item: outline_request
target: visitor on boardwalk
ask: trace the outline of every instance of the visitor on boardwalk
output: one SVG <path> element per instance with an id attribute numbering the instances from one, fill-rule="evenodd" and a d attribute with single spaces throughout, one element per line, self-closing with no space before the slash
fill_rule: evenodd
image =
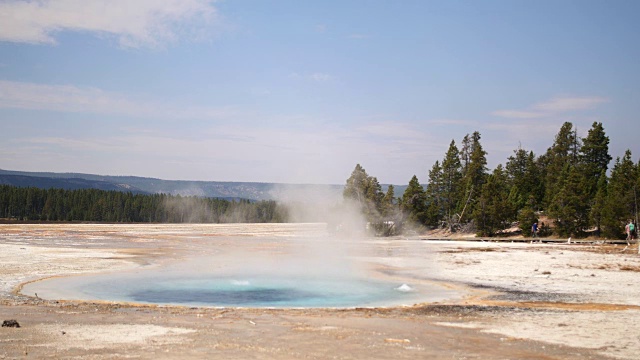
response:
<path id="1" fill-rule="evenodd" d="M 625 225 L 625 230 L 627 245 L 628 247 L 630 244 L 630 242 L 632 235 L 631 236 L 632 230 L 633 225 L 631 221 L 631 220 L 628 221 L 630 222 Z"/>
<path id="2" fill-rule="evenodd" d="M 537 237 L 538 227 L 538 226 L 537 222 L 534 222 L 531 229 L 531 235 L 533 238 Z"/>

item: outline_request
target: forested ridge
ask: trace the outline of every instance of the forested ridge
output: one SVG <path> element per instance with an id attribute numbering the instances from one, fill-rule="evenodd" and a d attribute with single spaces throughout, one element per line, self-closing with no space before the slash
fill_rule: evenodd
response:
<path id="1" fill-rule="evenodd" d="M 631 151 L 627 150 L 623 156 L 616 158 L 610 171 L 609 139 L 601 122 L 594 122 L 586 137 L 580 138 L 572 123 L 565 121 L 545 154 L 537 155 L 523 148 L 517 148 L 504 164 L 500 164 L 490 173 L 487 167 L 487 152 L 482 148 L 480 132 L 465 135 L 459 146 L 452 140 L 442 160 L 436 161 L 429 170 L 427 184 L 423 187 L 414 175 L 402 196 L 395 198 L 393 186 L 384 194 L 376 178 L 367 174 L 363 167 L 358 164 L 347 181 L 343 196 L 359 203 L 370 222 L 393 221 L 400 223 L 407 223 L 430 228 L 445 228 L 451 231 L 473 231 L 482 236 L 497 236 L 505 229 L 518 224 L 525 235 L 529 235 L 532 224 L 544 217 L 548 223 L 541 224 L 541 235 L 584 237 L 592 235 L 608 238 L 624 238 L 624 225 L 631 220 L 637 223 L 637 190 L 640 184 L 640 163 L 633 163 Z"/>
<path id="2" fill-rule="evenodd" d="M 274 201 L 264 201 L 252 202 L 247 200 L 231 201 L 223 199 L 161 194 L 136 194 L 129 192 L 82 189 L 77 190 L 26 188 L 4 185 L 0 185 L 0 218 L 37 221 L 79 221 L 102 222 L 143 222 L 166 223 L 251 223 L 282 222 L 287 220 L 287 212 Z"/>

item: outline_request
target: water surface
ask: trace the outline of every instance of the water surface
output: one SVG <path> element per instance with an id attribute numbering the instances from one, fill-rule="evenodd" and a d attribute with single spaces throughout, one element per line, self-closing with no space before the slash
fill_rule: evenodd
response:
<path id="1" fill-rule="evenodd" d="M 23 289 L 23 293 L 37 292 L 41 298 L 54 299 L 98 300 L 169 305 L 232 307 L 340 307 L 377 306 L 400 304 L 409 305 L 419 302 L 450 297 L 452 293 L 436 286 L 426 287 L 382 281 L 347 277 L 341 278 L 324 278 L 301 276 L 297 277 L 253 276 L 232 277 L 228 276 L 217 277 L 209 275 L 190 277 L 141 273 L 109 274 L 52 279 L 29 284 Z"/>

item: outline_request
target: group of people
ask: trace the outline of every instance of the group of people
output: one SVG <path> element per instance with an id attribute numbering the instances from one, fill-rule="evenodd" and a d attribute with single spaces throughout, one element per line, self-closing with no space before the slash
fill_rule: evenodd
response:
<path id="1" fill-rule="evenodd" d="M 629 222 L 625 227 L 626 240 L 628 242 L 637 238 L 637 234 L 636 225 L 632 220 L 629 220 Z M 535 238 L 538 237 L 538 226 L 537 222 L 534 222 L 531 229 L 531 237 Z"/>

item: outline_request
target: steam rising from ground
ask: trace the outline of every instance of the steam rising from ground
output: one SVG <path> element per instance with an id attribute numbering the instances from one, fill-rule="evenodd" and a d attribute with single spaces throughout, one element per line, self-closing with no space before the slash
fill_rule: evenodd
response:
<path id="1" fill-rule="evenodd" d="M 322 187 L 315 185 L 306 186 L 302 185 L 296 187 L 275 185 L 270 192 L 271 196 L 279 203 L 283 205 L 288 209 L 290 222 L 314 222 L 327 223 L 329 232 L 333 232 L 338 225 L 344 228 L 355 230 L 357 229 L 364 230 L 366 221 L 359 207 L 355 204 L 347 200 L 343 199 L 341 189 L 331 186 Z"/>
<path id="2" fill-rule="evenodd" d="M 341 193 L 333 187 L 320 188 L 316 186 L 276 187 L 272 189 L 271 193 L 278 203 L 287 208 L 290 222 L 310 222 L 317 223 L 313 231 L 307 231 L 295 234 L 258 253 L 252 251 L 235 254 L 228 254 L 223 258 L 240 262 L 236 264 L 225 264 L 230 274 L 239 275 L 259 274 L 268 276 L 295 277 L 301 276 L 314 277 L 349 278 L 360 276 L 364 270 L 354 258 L 368 255 L 364 241 L 366 221 L 357 207 L 343 200 Z"/>
<path id="3" fill-rule="evenodd" d="M 188 264 L 171 266 L 165 270 L 175 275 L 184 276 L 191 274 L 210 274 L 214 276 L 230 277 L 235 285 L 247 284 L 249 278 L 257 276 L 279 278 L 309 278 L 346 280 L 364 276 L 363 262 L 356 259 L 370 255 L 365 240 L 366 221 L 358 206 L 342 199 L 341 189 L 335 186 L 301 185 L 276 186 L 270 192 L 271 197 L 275 199 L 278 206 L 285 208 L 289 223 L 314 223 L 298 228 L 301 230 L 283 235 L 254 238 L 230 238 L 237 246 L 227 247 L 221 252 L 205 256 L 190 257 Z M 185 214 L 187 222 L 196 222 L 211 215 L 198 198 L 190 197 L 167 199 L 166 206 L 171 209 L 179 209 L 178 213 Z"/>
<path id="4" fill-rule="evenodd" d="M 225 282 L 239 291 L 252 288 L 259 283 L 282 281 L 289 284 L 296 284 L 292 289 L 303 289 L 317 282 L 320 291 L 339 288 L 348 289 L 365 280 L 370 280 L 372 263 L 367 260 L 374 254 L 366 230 L 367 223 L 361 205 L 343 199 L 340 187 L 311 185 L 274 186 L 270 193 L 280 208 L 286 209 L 288 223 L 307 223 L 297 227 L 293 224 L 285 225 L 292 231 L 236 236 L 216 235 L 216 241 L 233 244 L 232 246 L 213 247 L 206 253 L 188 255 L 188 261 L 160 268 L 147 275 L 150 281 L 154 278 L 172 278 L 187 286 L 214 286 L 208 280 Z M 223 218 L 237 212 L 243 212 L 252 209 L 251 203 L 246 202 L 232 203 L 222 212 L 215 212 L 216 200 L 193 197 L 168 197 L 165 201 L 165 209 L 179 222 L 246 222 L 247 214 L 240 214 L 238 221 Z M 193 241 L 208 241 L 205 237 Z M 194 282 L 185 279 L 202 279 Z M 399 284 L 389 288 L 393 291 Z"/>

